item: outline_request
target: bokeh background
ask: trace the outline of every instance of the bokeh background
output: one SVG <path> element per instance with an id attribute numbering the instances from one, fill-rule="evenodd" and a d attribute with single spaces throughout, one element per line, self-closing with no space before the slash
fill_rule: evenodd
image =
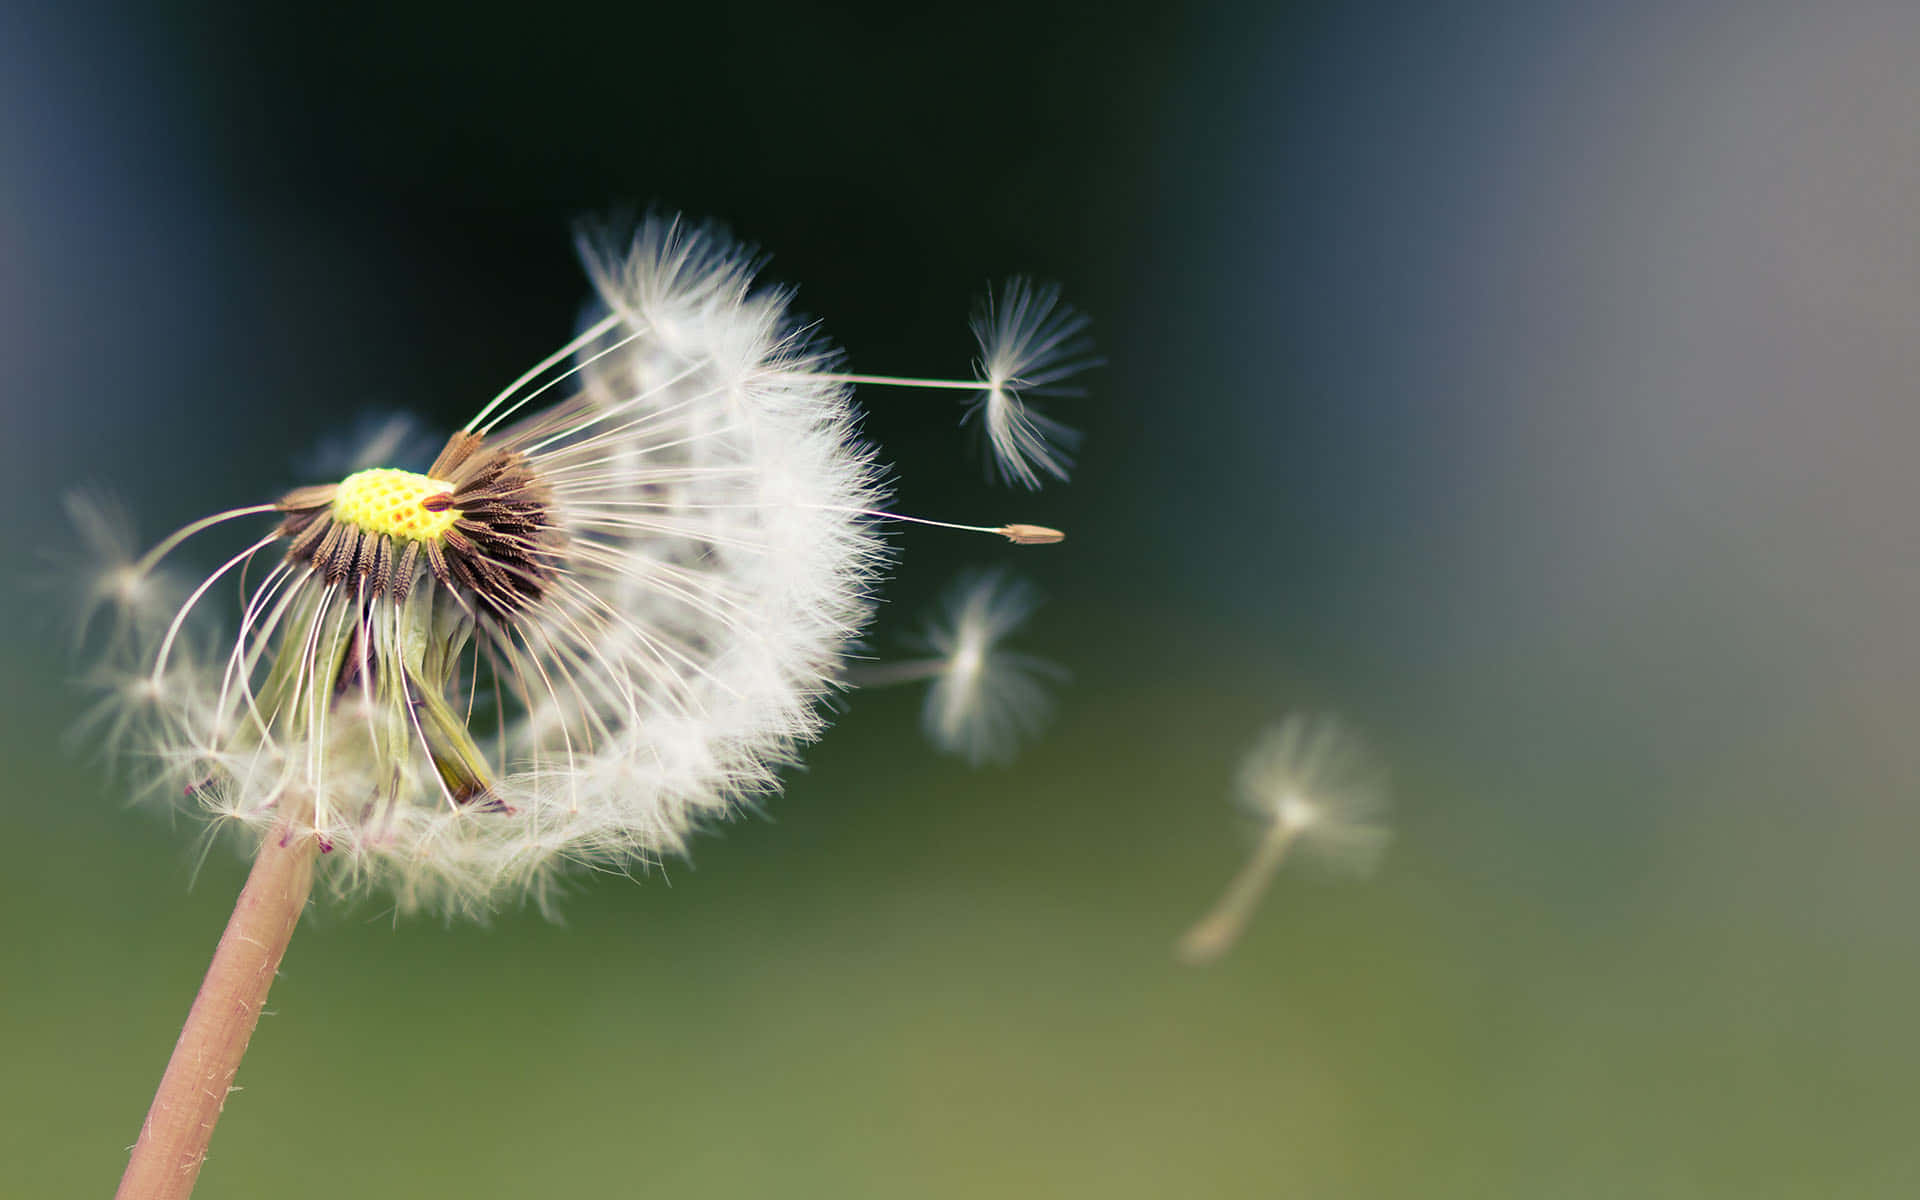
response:
<path id="1" fill-rule="evenodd" d="M 79 482 L 117 489 L 150 539 L 205 511 L 279 494 L 316 446 L 366 413 L 407 410 L 444 429 L 563 339 L 585 289 L 567 245 L 570 221 L 617 209 L 686 209 L 750 238 L 865 371 L 965 372 L 969 298 L 1013 270 L 1055 279 L 1096 319 L 1110 366 L 1059 412 L 1089 434 L 1075 483 L 1027 497 L 988 486 L 944 399 L 874 393 L 870 420 L 916 513 L 1063 525 L 1071 540 L 1039 552 L 909 531 L 877 641 L 903 634 L 959 566 L 1013 559 L 1050 595 L 1026 642 L 1075 672 L 1052 730 L 1011 769 L 971 771 L 921 743 L 911 695 L 861 694 L 765 819 L 740 821 L 661 877 L 580 880 L 560 925 L 510 911 L 486 929 L 323 907 L 301 928 L 214 1145 L 201 1196 L 1907 1197 L 1920 1189 L 1915 724 L 1920 337 L 1920 10 L 1908 3 L 1663 3 L 831 6 L 142 5 L 101 1 L 0 9 L 0 670 L 0 972 L 0 1194 L 101 1195 L 111 1190 L 245 867 L 222 851 L 192 881 L 192 830 L 125 805 L 86 747 L 61 742 L 81 707 L 48 579 L 65 538 L 57 497 Z M 1339 710 L 1371 732 L 1396 774 L 1400 835 L 1379 879 L 1361 888 L 1287 876 L 1233 958 L 1201 972 L 1174 964 L 1169 943 L 1214 897 L 1245 849 L 1225 799 L 1238 756 L 1266 723 L 1298 708 Z"/>

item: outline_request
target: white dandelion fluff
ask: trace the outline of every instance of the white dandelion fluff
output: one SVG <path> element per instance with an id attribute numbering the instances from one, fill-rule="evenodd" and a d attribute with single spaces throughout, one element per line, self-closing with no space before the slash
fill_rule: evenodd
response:
<path id="1" fill-rule="evenodd" d="M 1018 746 L 1044 723 L 1053 708 L 1047 685 L 1064 675 L 1060 668 L 1044 660 L 1004 648 L 1003 641 L 1025 624 L 1040 601 L 1033 585 L 996 570 L 964 576 L 950 591 L 943 616 L 929 625 L 923 637 L 939 663 L 923 707 L 922 722 L 929 738 L 944 751 L 963 757 L 973 765 L 1010 760 Z"/>
<path id="2" fill-rule="evenodd" d="M 105 492 L 76 489 L 61 497 L 75 541 L 75 551 L 63 555 L 53 578 L 65 585 L 64 612 L 76 649 L 93 635 L 102 645 L 101 656 L 107 665 L 118 665 L 125 656 L 166 627 L 182 595 L 177 580 L 142 563 L 137 552 L 133 522 L 125 504 Z"/>
<path id="3" fill-rule="evenodd" d="M 1039 285 L 1017 277 L 984 302 L 971 324 L 980 348 L 980 391 L 963 418 L 980 420 L 997 468 L 1003 480 L 1037 490 L 1043 475 L 1066 481 L 1080 433 L 1038 411 L 1026 398 L 1032 395 L 1078 395 L 1081 390 L 1066 383 L 1074 376 L 1101 363 L 1085 333 L 1089 318 L 1061 302 L 1058 285 Z"/>
<path id="4" fill-rule="evenodd" d="M 1364 742 L 1339 719 L 1317 713 L 1291 717 L 1266 732 L 1244 762 L 1236 784 L 1238 805 L 1261 822 L 1290 831 L 1299 852 L 1342 874 L 1366 875 L 1375 869 L 1389 837 L 1386 773 Z"/>
<path id="5" fill-rule="evenodd" d="M 1053 710 L 1049 687 L 1067 674 L 1053 662 L 1007 649 L 1002 643 L 1024 625 L 1040 602 L 1036 588 L 999 570 L 964 573 L 948 590 L 939 613 L 930 620 L 914 644 L 925 656 L 894 663 L 848 667 L 848 681 L 866 687 L 929 681 L 921 722 L 929 739 L 942 751 L 965 758 L 973 766 L 1011 761 L 1020 743 L 1038 731 Z"/>
<path id="6" fill-rule="evenodd" d="M 1261 836 L 1255 852 L 1215 908 L 1181 939 L 1178 953 L 1190 962 L 1207 962 L 1219 957 L 1234 943 L 1281 863 L 1291 854 L 1312 859 L 1337 872 L 1359 876 L 1374 870 L 1389 838 L 1386 773 L 1363 742 L 1337 719 L 1321 715 L 1296 715 L 1269 730 L 1244 760 L 1237 781 L 1237 804 L 1260 824 Z"/>
<path id="7" fill-rule="evenodd" d="M 580 245 L 599 298 L 576 339 L 515 381 L 448 441 L 424 473 L 377 465 L 189 525 L 142 560 L 148 567 L 189 536 L 225 521 L 272 512 L 278 526 L 228 559 L 192 592 L 162 633 L 138 684 L 120 687 L 150 713 L 136 722 L 115 708 L 102 720 L 115 731 L 151 739 L 176 788 L 208 815 L 255 830 L 311 826 L 338 889 L 389 886 L 401 907 L 476 912 L 517 893 L 545 902 L 555 870 L 570 863 L 622 868 L 681 851 L 690 833 L 776 787 L 776 772 L 823 728 L 818 700 L 840 681 L 844 650 L 870 619 L 869 591 L 885 555 L 871 525 L 885 496 L 869 449 L 856 432 L 849 376 L 829 371 L 835 353 L 788 315 L 786 293 L 755 285 L 750 256 L 718 235 L 655 219 L 627 241 L 588 236 Z M 972 665 L 935 685 L 935 737 L 974 758 L 998 755 L 1042 707 L 1032 668 L 993 649 L 1030 605 L 1017 590 L 989 582 L 954 617 L 947 654 Z M 182 657 L 190 614 L 223 578 L 248 578 L 238 634 L 208 661 L 186 669 Z M 1058 541 L 1058 531 L 1012 524 L 988 529 L 1018 542 Z"/>

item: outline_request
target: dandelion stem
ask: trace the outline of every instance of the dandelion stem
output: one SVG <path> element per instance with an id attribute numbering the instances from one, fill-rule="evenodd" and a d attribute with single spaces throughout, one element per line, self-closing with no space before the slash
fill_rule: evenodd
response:
<path id="1" fill-rule="evenodd" d="M 310 832 L 295 832 L 294 824 L 308 824 L 305 814 L 296 814 L 266 837 L 226 928 L 144 1122 L 116 1196 L 118 1200 L 180 1200 L 191 1195 L 213 1131 L 283 955 L 311 891 L 316 839 Z"/>
<path id="2" fill-rule="evenodd" d="M 1202 965 L 1215 961 L 1234 944 L 1299 832 L 1299 826 L 1282 822 L 1273 827 L 1262 840 L 1252 856 L 1230 883 L 1226 891 L 1214 908 L 1181 938 L 1176 947 L 1178 957 L 1189 964 Z"/>

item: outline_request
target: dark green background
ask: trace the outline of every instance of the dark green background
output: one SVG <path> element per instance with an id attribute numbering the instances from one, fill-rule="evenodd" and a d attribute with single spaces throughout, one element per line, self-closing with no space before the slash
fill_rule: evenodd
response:
<path id="1" fill-rule="evenodd" d="M 315 444 L 365 412 L 407 408 L 446 428 L 564 338 L 584 289 L 566 242 L 572 219 L 650 205 L 720 219 L 757 244 L 862 371 L 964 372 L 968 302 L 988 278 L 1034 271 L 1092 313 L 1111 365 L 1059 413 L 1089 433 L 1074 485 L 1027 497 L 987 486 L 941 398 L 868 396 L 907 511 L 1067 527 L 1066 545 L 1033 551 L 909 532 L 877 639 L 889 646 L 960 565 L 1016 561 L 1051 597 L 1025 641 L 1075 672 L 1054 728 L 1010 770 L 968 771 L 920 742 L 911 696 L 861 695 L 764 819 L 743 820 L 661 877 L 580 879 L 559 926 L 513 911 L 485 929 L 323 907 L 300 930 L 202 1177 L 201 1196 L 720 1196 L 1899 1197 L 1916 1192 L 1916 819 L 1915 313 L 1920 310 L 1920 15 L 1906 4 L 1640 3 L 955 7 L 337 5 L 324 14 L 188 5 L 13 6 L 0 18 L 0 561 L 7 564 L 1 705 L 0 1195 L 107 1194 L 245 869 L 217 852 L 189 890 L 194 830 L 124 806 L 86 747 L 60 744 L 79 709 L 50 592 L 63 489 L 102 483 L 130 501 L 148 540 L 205 511 L 277 495 Z M 1176 967 L 1167 948 L 1239 862 L 1226 795 L 1237 758 L 1264 724 L 1297 707 L 1338 709 L 1372 732 L 1397 776 L 1399 841 L 1369 887 L 1285 878 L 1235 956 L 1208 972 Z"/>

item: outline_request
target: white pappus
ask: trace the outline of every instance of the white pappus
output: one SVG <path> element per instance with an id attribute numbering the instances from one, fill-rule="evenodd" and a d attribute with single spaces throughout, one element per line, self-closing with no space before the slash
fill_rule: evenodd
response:
<path id="1" fill-rule="evenodd" d="M 1081 395 L 1067 380 L 1102 363 L 1085 333 L 1089 319 L 1061 301 L 1059 288 L 1016 277 L 984 302 L 971 324 L 980 348 L 979 367 L 984 385 L 962 419 L 980 421 L 1002 480 L 1037 490 L 1044 474 L 1065 482 L 1080 436 L 1077 431 L 1041 413 L 1026 400 L 1029 395 Z"/>
<path id="2" fill-rule="evenodd" d="M 964 576 L 950 589 L 943 614 L 929 624 L 923 635 L 925 646 L 938 656 L 939 669 L 925 699 L 921 723 L 934 744 L 975 764 L 1010 761 L 1019 743 L 1036 733 L 1053 709 L 1046 683 L 1062 681 L 1066 672 L 1052 662 L 1004 648 L 1003 640 L 1023 626 L 1039 603 L 1038 591 L 1029 583 L 993 569 Z"/>
<path id="3" fill-rule="evenodd" d="M 929 682 L 920 722 L 927 737 L 942 751 L 964 758 L 973 766 L 1011 761 L 1020 744 L 1038 731 L 1054 708 L 1048 685 L 1065 680 L 1067 672 L 1053 662 L 1005 648 L 1004 641 L 1024 625 L 1040 602 L 1034 586 L 999 569 L 967 571 L 950 586 L 938 611 L 911 642 L 920 656 L 886 664 L 849 666 L 848 681 L 862 687 Z"/>

